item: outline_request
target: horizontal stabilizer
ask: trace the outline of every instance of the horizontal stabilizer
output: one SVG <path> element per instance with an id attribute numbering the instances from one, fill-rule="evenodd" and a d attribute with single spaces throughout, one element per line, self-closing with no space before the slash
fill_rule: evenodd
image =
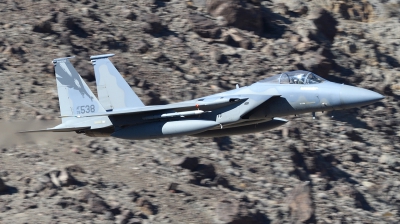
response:
<path id="1" fill-rule="evenodd" d="M 20 133 L 25 133 L 42 132 L 68 132 L 84 130 L 92 128 L 89 126 L 86 127 L 80 127 L 64 128 L 52 128 L 37 130 L 32 130 L 17 132 Z"/>

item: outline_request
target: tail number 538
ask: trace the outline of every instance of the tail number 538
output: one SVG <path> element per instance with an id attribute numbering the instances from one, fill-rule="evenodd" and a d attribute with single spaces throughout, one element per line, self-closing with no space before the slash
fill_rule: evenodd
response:
<path id="1" fill-rule="evenodd" d="M 76 109 L 76 113 L 79 114 L 84 114 L 91 113 L 95 112 L 95 106 L 93 105 L 85 105 L 81 106 L 78 106 Z"/>

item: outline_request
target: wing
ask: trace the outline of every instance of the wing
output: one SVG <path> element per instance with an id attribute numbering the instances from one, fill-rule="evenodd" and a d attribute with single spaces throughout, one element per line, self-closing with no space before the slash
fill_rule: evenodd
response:
<path id="1" fill-rule="evenodd" d="M 162 113 L 166 111 L 183 112 L 187 111 L 196 110 L 210 111 L 218 109 L 242 102 L 242 103 L 250 99 L 252 102 L 244 113 L 246 113 L 250 111 L 263 103 L 273 97 L 279 97 L 279 95 L 263 95 L 248 94 L 244 95 L 218 96 L 201 98 L 194 100 L 171 104 L 165 105 L 148 106 L 142 107 L 132 108 L 109 112 L 103 113 L 96 113 L 87 115 L 83 115 L 73 116 L 72 117 L 82 117 L 105 116 L 134 115 L 135 114 L 150 112 L 154 113 L 158 112 Z M 70 117 L 72 116 L 64 116 L 66 117 Z"/>
<path id="2" fill-rule="evenodd" d="M 65 128 L 52 128 L 36 130 L 21 131 L 17 133 L 25 133 L 42 132 L 66 132 L 77 131 L 91 129 L 91 126 L 86 126 L 88 127 L 81 127 Z"/>

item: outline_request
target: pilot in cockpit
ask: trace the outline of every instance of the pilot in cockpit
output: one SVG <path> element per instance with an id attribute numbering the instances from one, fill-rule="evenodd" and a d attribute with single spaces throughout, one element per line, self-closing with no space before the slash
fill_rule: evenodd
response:
<path id="1" fill-rule="evenodd" d="M 311 72 L 299 70 L 300 71 L 295 71 L 287 72 L 276 75 L 273 76 L 260 81 L 260 82 L 267 83 L 289 84 L 317 84 L 326 81 L 326 80 Z"/>

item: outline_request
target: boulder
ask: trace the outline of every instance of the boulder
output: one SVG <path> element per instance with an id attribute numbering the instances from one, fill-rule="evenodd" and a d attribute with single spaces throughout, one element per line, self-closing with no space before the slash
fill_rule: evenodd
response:
<path id="1" fill-rule="evenodd" d="M 74 65 L 75 69 L 78 71 L 81 76 L 81 77 L 90 82 L 95 80 L 95 76 L 93 70 L 87 69 L 87 63 L 86 63 L 83 61 L 77 61 Z"/>
<path id="2" fill-rule="evenodd" d="M 390 15 L 386 15 L 388 12 L 385 12 L 384 7 L 381 8 L 384 10 L 376 10 L 377 8 L 375 4 L 375 8 L 369 1 L 337 1 L 332 4 L 332 12 L 339 15 L 343 18 L 345 19 L 358 21 L 363 22 L 371 22 L 376 21 L 377 18 L 379 14 L 379 16 L 383 16 L 390 17 Z M 387 10 L 390 14 L 390 10 L 391 9 Z"/>
<path id="3" fill-rule="evenodd" d="M 313 202 L 311 196 L 311 192 L 308 181 L 306 183 L 296 186 L 289 194 L 287 200 L 289 206 L 292 223 L 303 223 L 310 220 L 314 215 L 314 211 Z"/>
<path id="4" fill-rule="evenodd" d="M 164 27 L 162 24 L 162 22 L 159 16 L 155 14 L 147 14 L 142 17 L 142 21 L 145 22 L 145 23 L 142 28 L 144 32 L 151 34 L 157 34 L 163 31 Z"/>
<path id="5" fill-rule="evenodd" d="M 136 15 L 132 10 L 128 9 L 124 9 L 121 11 L 121 15 L 124 19 L 125 18 L 129 20 L 133 20 L 132 21 L 136 20 L 137 16 Z"/>
<path id="6" fill-rule="evenodd" d="M 9 207 L 7 202 L 0 199 L 0 213 L 3 213 L 9 210 L 11 208 Z"/>
<path id="7" fill-rule="evenodd" d="M 89 210 L 95 213 L 102 214 L 103 214 L 108 211 L 110 207 L 109 206 L 102 198 L 98 197 L 92 197 L 88 199 Z"/>
<path id="8" fill-rule="evenodd" d="M 215 169 L 215 167 L 211 164 L 201 164 L 197 166 L 194 173 L 197 180 L 208 179 L 214 179 L 217 175 Z"/>
<path id="9" fill-rule="evenodd" d="M 126 41 L 126 38 L 122 36 L 118 37 L 119 36 L 115 36 L 111 37 L 106 37 L 99 43 L 103 46 L 107 46 L 109 50 L 121 50 L 122 52 L 126 52 L 129 50 L 129 46 Z"/>
<path id="10" fill-rule="evenodd" d="M 77 198 L 79 201 L 87 203 L 88 202 L 90 198 L 97 197 L 98 197 L 98 195 L 92 192 L 88 189 L 87 188 L 83 188 L 80 193 L 79 193 Z"/>
<path id="11" fill-rule="evenodd" d="M 69 165 L 65 167 L 65 170 L 69 172 L 70 173 L 85 173 L 84 169 L 81 166 L 73 164 L 71 165 Z"/>
<path id="12" fill-rule="evenodd" d="M 65 32 L 61 32 L 60 36 L 56 40 L 58 45 L 59 44 L 68 45 L 68 46 L 72 45 L 71 38 L 72 31 L 63 31 Z M 48 68 L 47 70 L 49 70 Z"/>
<path id="13" fill-rule="evenodd" d="M 134 217 L 134 218 L 129 219 L 128 222 L 130 224 L 142 224 L 142 220 L 139 218 Z"/>
<path id="14" fill-rule="evenodd" d="M 189 8 L 193 8 L 195 9 L 200 8 L 202 9 L 206 7 L 206 4 L 207 0 L 189 0 L 187 1 L 186 2 L 186 3 Z"/>
<path id="15" fill-rule="evenodd" d="M 26 54 L 27 50 L 25 47 L 17 44 L 10 46 L 6 46 L 3 51 L 2 53 L 5 54 L 17 56 L 23 56 L 21 55 Z"/>
<path id="16" fill-rule="evenodd" d="M 247 38 L 240 32 L 236 29 L 230 29 L 226 31 L 222 34 L 222 36 L 223 42 L 227 44 L 228 45 L 235 47 L 240 47 L 246 49 L 251 49 L 252 47 L 252 42 Z"/>
<path id="17" fill-rule="evenodd" d="M 1 178 L 0 179 L 0 192 L 3 192 L 7 190 L 8 189 L 7 184 L 6 186 Z"/>
<path id="18" fill-rule="evenodd" d="M 353 129 L 350 129 L 346 131 L 345 134 L 350 140 L 355 141 L 363 142 L 363 139 L 361 133 L 360 133 L 357 131 Z"/>
<path id="19" fill-rule="evenodd" d="M 33 201 L 26 200 L 22 200 L 19 206 L 19 209 L 23 211 L 30 209 L 34 209 L 38 208 L 38 203 Z"/>
<path id="20" fill-rule="evenodd" d="M 244 202 L 240 202 L 236 200 L 228 199 L 224 199 L 219 201 L 216 205 L 216 219 L 220 222 L 230 224 L 249 223 L 256 224 L 269 223 L 269 220 L 257 211 L 254 212 L 254 210 L 250 211 Z"/>
<path id="21" fill-rule="evenodd" d="M 226 57 L 219 49 L 215 48 L 213 48 L 210 52 L 210 58 L 214 61 L 218 63 L 224 63 L 226 61 Z"/>
<path id="22" fill-rule="evenodd" d="M 58 177 L 58 179 L 60 183 L 61 186 L 69 186 L 75 183 L 75 180 L 69 172 L 65 169 L 63 169 L 60 173 Z"/>
<path id="23" fill-rule="evenodd" d="M 89 35 L 87 31 L 84 27 L 83 25 L 83 21 L 81 19 L 68 15 L 66 15 L 62 17 L 62 23 L 67 29 L 71 31 L 71 33 L 76 35 L 82 38 L 86 38 Z"/>
<path id="24" fill-rule="evenodd" d="M 382 164 L 386 164 L 390 166 L 390 167 L 394 167 L 398 164 L 397 163 L 396 159 L 392 156 L 388 154 L 383 154 L 379 157 L 378 162 Z"/>
<path id="25" fill-rule="evenodd" d="M 142 40 L 139 40 L 134 42 L 130 45 L 134 52 L 137 52 L 142 54 L 146 53 L 149 49 L 150 47 L 148 43 Z"/>
<path id="26" fill-rule="evenodd" d="M 76 204 L 73 198 L 65 197 L 63 197 L 59 199 L 55 202 L 55 205 L 62 207 L 60 208 L 65 208 L 70 207 L 76 205 Z"/>
<path id="27" fill-rule="evenodd" d="M 89 8 L 84 7 L 82 8 L 81 9 L 82 15 L 85 17 L 90 18 L 94 20 L 100 21 L 100 18 L 98 14 L 93 10 Z"/>
<path id="28" fill-rule="evenodd" d="M 272 7 L 273 12 L 278 13 L 276 14 L 287 15 L 289 13 L 289 9 L 287 5 L 284 3 L 276 3 L 278 4 L 274 4 L 273 9 Z"/>
<path id="29" fill-rule="evenodd" d="M 35 182 L 37 183 L 33 185 L 32 190 L 37 193 L 41 192 L 42 191 L 45 189 L 46 189 L 46 185 L 44 183 L 37 181 L 39 182 Z"/>
<path id="30" fill-rule="evenodd" d="M 358 208 L 368 211 L 375 211 L 375 209 L 371 206 L 362 193 L 358 191 L 355 187 L 347 183 L 338 183 L 333 189 L 334 193 L 339 197 L 346 197 L 352 199 L 355 207 Z"/>
<path id="31" fill-rule="evenodd" d="M 239 204 L 237 201 L 227 200 L 222 200 L 218 202 L 216 208 L 216 213 L 218 220 L 223 221 L 221 222 L 227 223 L 231 222 L 238 216 L 239 210 Z"/>
<path id="32" fill-rule="evenodd" d="M 95 193 L 91 192 L 89 189 L 85 188 L 83 188 L 77 197 L 78 201 L 86 203 L 88 203 L 88 209 L 93 212 L 96 213 L 100 214 L 104 214 L 108 211 L 110 211 L 110 207 L 104 200 L 104 199 Z"/>
<path id="33" fill-rule="evenodd" d="M 336 26 L 338 25 L 338 21 L 331 15 L 331 13 L 322 8 L 317 8 L 317 9 L 312 11 L 312 12 L 308 17 L 309 20 L 311 20 L 317 29 L 317 33 L 315 35 L 318 40 L 319 33 L 320 34 L 322 34 L 325 38 L 331 42 L 333 42 L 334 38 L 338 31 Z"/>
<path id="34" fill-rule="evenodd" d="M 185 169 L 188 169 L 192 171 L 197 167 L 199 163 L 199 159 L 196 157 L 179 157 L 181 158 L 177 158 L 171 161 L 171 164 L 175 166 L 179 166 Z"/>
<path id="35" fill-rule="evenodd" d="M 200 36 L 206 38 L 217 38 L 220 36 L 221 32 L 220 28 L 215 24 L 212 20 L 198 14 L 193 13 L 188 15 L 188 19 L 192 28 L 192 30 L 198 34 Z"/>
<path id="36" fill-rule="evenodd" d="M 293 12 L 300 16 L 303 15 L 307 14 L 308 10 L 308 8 L 306 4 L 304 2 L 296 0 L 287 0 L 283 1 L 286 6 L 287 6 L 289 11 Z"/>
<path id="37" fill-rule="evenodd" d="M 116 223 L 119 224 L 127 224 L 129 222 L 130 224 L 129 220 L 133 217 L 133 212 L 132 214 L 131 210 L 123 210 L 121 214 L 116 216 Z"/>
<path id="38" fill-rule="evenodd" d="M 263 18 L 261 9 L 257 6 L 244 0 L 207 0 L 207 10 L 212 16 L 216 17 L 220 16 L 224 17 L 226 21 L 228 26 L 233 26 L 244 30 L 253 31 L 259 34 L 263 32 L 264 26 Z"/>
<path id="39" fill-rule="evenodd" d="M 58 178 L 57 179 L 59 172 L 60 171 L 52 171 L 49 173 L 51 181 L 56 187 L 61 187 L 61 184 Z"/>
<path id="40" fill-rule="evenodd" d="M 148 199 L 144 198 L 140 198 L 136 201 L 137 205 L 138 206 L 139 206 L 141 211 L 147 216 L 153 215 L 156 214 L 156 208 Z"/>
<path id="41" fill-rule="evenodd" d="M 220 185 L 227 188 L 231 187 L 228 180 L 223 176 L 217 174 L 215 168 L 212 164 L 199 164 L 196 168 L 191 175 L 191 180 L 190 178 L 189 183 L 208 187 L 216 186 Z"/>
<path id="42" fill-rule="evenodd" d="M 139 199 L 137 198 L 140 198 L 140 194 L 134 190 L 130 191 L 128 194 L 128 196 L 131 197 L 133 202 L 135 202 Z"/>
<path id="43" fill-rule="evenodd" d="M 68 167 L 61 170 L 52 170 L 46 173 L 42 176 L 40 178 L 40 182 L 47 186 L 49 185 L 49 181 L 57 187 L 69 186 L 74 184 L 76 183 L 76 179 L 70 174 Z"/>
<path id="44" fill-rule="evenodd" d="M 322 76 L 323 76 L 328 73 L 330 69 L 331 70 L 333 66 L 333 61 L 325 56 L 324 57 L 324 51 L 328 51 L 326 50 L 322 48 L 315 52 L 308 52 L 301 56 L 301 58 L 300 63 L 296 66 L 300 69 L 304 69 L 313 72 Z M 326 54 L 330 53 L 328 52 L 329 53 L 325 53 Z"/>
<path id="45" fill-rule="evenodd" d="M 33 27 L 32 31 L 34 32 L 43 33 L 53 33 L 52 25 L 50 19 L 42 19 L 34 24 Z"/>

